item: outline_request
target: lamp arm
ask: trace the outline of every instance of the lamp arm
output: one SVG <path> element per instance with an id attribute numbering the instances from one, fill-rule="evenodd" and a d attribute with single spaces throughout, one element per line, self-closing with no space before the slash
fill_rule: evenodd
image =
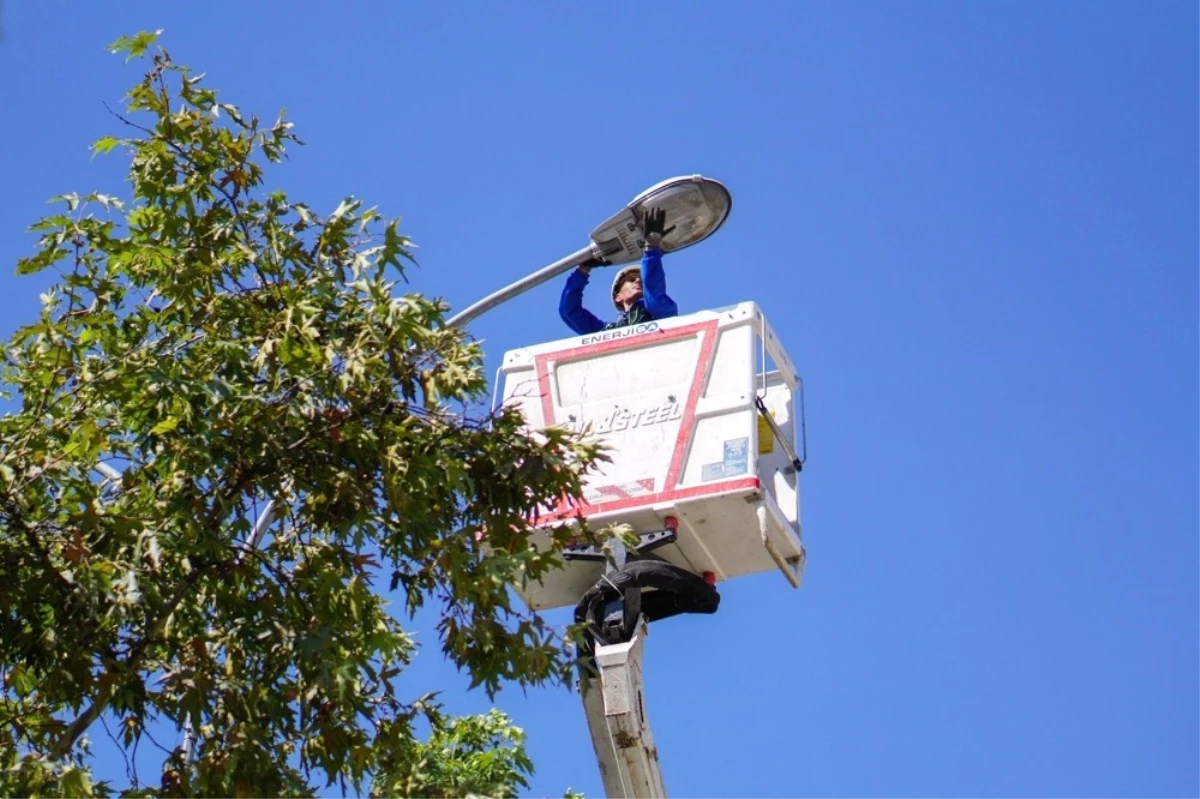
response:
<path id="1" fill-rule="evenodd" d="M 593 247 L 589 245 L 489 295 L 456 314 L 445 322 L 445 326 L 463 326 L 485 312 L 506 301 L 563 273 L 595 256 Z"/>

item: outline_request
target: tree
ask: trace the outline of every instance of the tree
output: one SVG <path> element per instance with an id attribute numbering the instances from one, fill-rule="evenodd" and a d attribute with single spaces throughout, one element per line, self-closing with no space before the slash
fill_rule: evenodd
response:
<path id="1" fill-rule="evenodd" d="M 296 136 L 282 116 L 269 127 L 227 103 L 144 33 L 114 42 L 112 50 L 152 61 L 118 117 L 123 135 L 96 141 L 97 154 L 123 148 L 131 155 L 129 201 L 100 194 L 57 197 L 64 210 L 33 225 L 41 241 L 17 272 L 59 271 L 37 321 L 19 330 L 5 348 L 2 382 L 16 409 L 0 418 L 0 794 L 301 795 L 314 792 L 317 780 L 432 795 L 512 794 L 531 771 L 519 731 L 501 714 L 450 720 L 430 697 L 398 698 L 396 680 L 414 653 L 415 642 L 386 610 L 381 584 L 400 594 L 410 614 L 427 602 L 439 605 L 442 652 L 491 695 L 509 680 L 524 685 L 569 681 L 572 664 L 568 638 L 510 600 L 509 586 L 558 566 L 565 532 L 542 551 L 530 546 L 530 522 L 546 503 L 581 496 L 581 479 L 603 454 L 566 429 L 525 430 L 516 411 L 480 412 L 486 388 L 480 348 L 462 331 L 444 325 L 444 302 L 396 290 L 412 257 L 397 224 L 350 198 L 325 217 L 265 185 L 264 162 L 279 163 Z M 92 779 L 85 743 L 98 719 L 115 724 L 122 746 L 134 748 L 155 724 L 191 725 L 197 738 L 192 758 L 179 746 L 167 751 L 160 784 L 115 787 Z M 252 520 L 270 498 L 283 509 L 261 542 L 251 542 Z M 102 479 L 94 469 L 102 462 L 121 471 L 118 479 Z M 418 740 L 425 719 L 432 727 L 429 742 Z"/>

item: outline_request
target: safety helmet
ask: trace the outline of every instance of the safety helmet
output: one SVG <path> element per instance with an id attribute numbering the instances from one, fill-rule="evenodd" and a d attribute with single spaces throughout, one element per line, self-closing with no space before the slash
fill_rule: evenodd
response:
<path id="1" fill-rule="evenodd" d="M 624 308 L 618 303 L 616 299 L 618 291 L 625 279 L 634 274 L 640 276 L 641 269 L 640 265 L 633 264 L 620 269 L 616 274 L 613 281 L 611 293 L 614 305 L 618 311 L 624 311 Z"/>

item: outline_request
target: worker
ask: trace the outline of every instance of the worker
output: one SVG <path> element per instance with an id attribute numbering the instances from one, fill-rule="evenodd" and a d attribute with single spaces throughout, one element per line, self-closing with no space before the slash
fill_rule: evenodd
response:
<path id="1" fill-rule="evenodd" d="M 569 275 L 560 299 L 559 312 L 562 319 L 572 330 L 581 335 L 678 315 L 678 306 L 667 294 L 662 259 L 662 239 L 675 228 L 665 228 L 665 212 L 660 209 L 648 209 L 643 221 L 644 251 L 640 266 L 630 265 L 618 270 L 612 285 L 612 300 L 620 316 L 614 321 L 606 324 L 583 306 L 583 291 L 588 283 L 591 268 L 604 262 L 594 259 L 581 264 Z"/>

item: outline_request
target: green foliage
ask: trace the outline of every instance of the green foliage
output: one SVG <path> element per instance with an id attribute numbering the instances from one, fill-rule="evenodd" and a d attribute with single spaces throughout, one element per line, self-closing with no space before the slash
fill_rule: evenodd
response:
<path id="1" fill-rule="evenodd" d="M 532 773 L 533 767 L 524 750 L 524 733 L 501 712 L 494 710 L 485 715 L 448 719 L 435 711 L 428 714 L 433 731 L 427 742 L 410 747 L 393 761 L 387 773 L 378 775 L 372 787 L 371 796 L 412 796 L 435 797 L 481 796 L 516 797 L 516 787 L 529 787 L 524 775 Z"/>
<path id="2" fill-rule="evenodd" d="M 569 681 L 572 657 L 561 635 L 511 601 L 508 586 L 557 566 L 564 540 L 543 551 L 529 545 L 529 518 L 562 496 L 580 498 L 581 479 L 601 453 L 564 429 L 527 432 L 515 411 L 475 414 L 487 389 L 480 349 L 463 331 L 444 326 L 445 303 L 401 290 L 411 246 L 397 225 L 351 197 L 327 215 L 264 185 L 264 162 L 279 162 L 295 136 L 282 116 L 268 126 L 230 105 L 160 49 L 119 116 L 126 138 L 104 137 L 92 147 L 96 155 L 120 149 L 130 155 L 131 197 L 65 195 L 61 211 L 37 222 L 38 250 L 17 264 L 18 273 L 57 272 L 37 320 L 19 330 L 4 348 L 0 385 L 20 406 L 0 419 L 0 700 L 0 795 L 103 795 L 115 789 L 90 777 L 85 736 L 103 716 L 124 748 L 135 748 L 153 724 L 193 725 L 195 756 L 170 750 L 160 778 L 119 788 L 128 795 L 310 795 L 328 783 L 427 795 L 512 794 L 531 770 L 519 732 L 501 714 L 447 720 L 432 702 L 398 697 L 398 678 L 416 650 L 413 639 L 386 609 L 381 588 L 399 591 L 410 613 L 428 602 L 439 608 L 441 651 L 491 695 L 507 680 L 523 685 Z M 260 542 L 251 541 L 252 521 L 270 499 L 282 512 Z M 151 52 L 156 36 L 143 33 L 112 45 L 132 59 Z M 432 722 L 432 737 L 422 744 L 412 727 L 418 717 Z M 120 478 L 99 479 L 98 462 L 118 468 Z"/>

